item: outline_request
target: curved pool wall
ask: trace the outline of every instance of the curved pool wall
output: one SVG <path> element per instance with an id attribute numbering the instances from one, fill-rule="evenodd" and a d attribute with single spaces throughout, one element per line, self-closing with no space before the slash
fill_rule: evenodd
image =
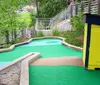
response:
<path id="1" fill-rule="evenodd" d="M 46 39 L 44 39 L 34 40 L 28 44 L 23 45 L 15 47 L 12 51 L 0 53 L 0 65 L 2 66 L 6 64 L 8 64 L 8 62 L 10 62 L 20 57 L 25 55 L 26 54 L 30 52 L 40 52 L 41 58 L 56 57 L 63 57 L 67 56 L 69 57 L 76 56 L 80 58 L 82 57 L 82 52 L 80 52 L 76 50 L 74 50 L 63 45 L 62 44 L 62 40 L 58 39 L 48 38 Z"/>

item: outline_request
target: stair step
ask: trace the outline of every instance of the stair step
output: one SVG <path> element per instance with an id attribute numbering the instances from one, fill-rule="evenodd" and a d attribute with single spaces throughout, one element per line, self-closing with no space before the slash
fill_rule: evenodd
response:
<path id="1" fill-rule="evenodd" d="M 29 65 L 36 66 L 52 66 L 65 65 L 78 66 L 83 66 L 82 58 L 74 57 L 62 57 L 58 58 L 40 58 L 34 62 L 33 62 Z"/>

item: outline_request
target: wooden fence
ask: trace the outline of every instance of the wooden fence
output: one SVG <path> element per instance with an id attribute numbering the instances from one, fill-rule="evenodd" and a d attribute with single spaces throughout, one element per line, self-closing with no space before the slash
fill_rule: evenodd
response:
<path id="1" fill-rule="evenodd" d="M 100 0 L 81 0 L 83 1 L 79 4 L 71 5 L 71 16 L 75 16 L 76 15 L 80 12 L 87 13 L 100 15 Z"/>

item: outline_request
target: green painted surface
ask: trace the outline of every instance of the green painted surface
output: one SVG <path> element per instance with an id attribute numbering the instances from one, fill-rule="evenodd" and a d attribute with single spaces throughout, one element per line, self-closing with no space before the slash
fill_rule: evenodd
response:
<path id="1" fill-rule="evenodd" d="M 30 66 L 29 68 L 30 72 L 29 70 L 30 80 L 30 85 L 100 85 L 100 71 L 96 70 L 97 71 L 90 71 L 86 70 L 82 67 L 70 66 Z"/>
<path id="2" fill-rule="evenodd" d="M 34 46 L 30 46 L 32 43 L 31 43 L 27 45 L 30 45 L 28 46 L 19 46 L 17 47 L 13 50 L 9 52 L 0 53 L 0 61 L 5 61 L 3 62 L 7 61 L 6 62 L 15 60 L 16 59 L 22 56 L 24 56 L 24 55 L 29 53 L 30 52 L 40 52 L 41 54 L 41 58 L 48 57 L 56 57 L 71 56 L 75 56 L 82 57 L 82 52 L 79 52 L 70 48 L 66 47 L 65 46 L 61 44 L 55 45 L 46 45 Z M 35 40 L 32 42 L 37 42 L 35 43 L 40 42 L 41 42 L 45 40 L 47 40 L 51 42 L 47 42 L 49 43 L 52 42 L 49 40 L 53 40 L 51 39 L 43 39 L 41 40 Z"/>

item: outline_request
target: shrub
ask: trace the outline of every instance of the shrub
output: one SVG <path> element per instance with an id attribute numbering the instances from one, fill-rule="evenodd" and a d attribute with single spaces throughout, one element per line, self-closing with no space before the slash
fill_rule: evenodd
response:
<path id="1" fill-rule="evenodd" d="M 60 12 L 67 7 L 67 0 L 38 0 L 39 2 L 39 17 L 46 18 L 51 18 L 58 14 Z"/>
<path id="2" fill-rule="evenodd" d="M 70 30 L 72 31 L 68 31 L 61 33 L 63 34 L 62 37 L 63 37 L 67 40 L 64 40 L 70 44 L 81 47 L 83 46 L 83 35 L 80 36 L 77 32 L 78 31 L 74 31 Z"/>
<path id="3" fill-rule="evenodd" d="M 18 38 L 16 41 L 16 43 L 24 42 L 25 41 L 24 38 Z"/>
<path id="4" fill-rule="evenodd" d="M 11 45 L 17 43 L 15 41 L 11 41 L 10 43 Z"/>
<path id="5" fill-rule="evenodd" d="M 56 29 L 52 31 L 52 35 L 55 36 L 60 36 L 60 32 Z"/>
<path id="6" fill-rule="evenodd" d="M 35 26 L 36 18 L 37 14 L 32 12 L 30 14 L 31 23 L 30 21 L 29 27 Z"/>
<path id="7" fill-rule="evenodd" d="M 3 48 L 8 48 L 13 44 L 5 44 Z"/>
<path id="8" fill-rule="evenodd" d="M 39 37 L 44 37 L 44 33 L 43 35 L 42 31 L 39 31 L 37 35 Z"/>
<path id="9" fill-rule="evenodd" d="M 76 29 L 77 33 L 81 35 L 82 34 L 84 34 L 84 29 L 82 28 L 84 28 L 83 15 L 84 14 L 80 13 L 79 14 L 71 18 L 70 25 L 71 23 L 72 27 Z"/>

